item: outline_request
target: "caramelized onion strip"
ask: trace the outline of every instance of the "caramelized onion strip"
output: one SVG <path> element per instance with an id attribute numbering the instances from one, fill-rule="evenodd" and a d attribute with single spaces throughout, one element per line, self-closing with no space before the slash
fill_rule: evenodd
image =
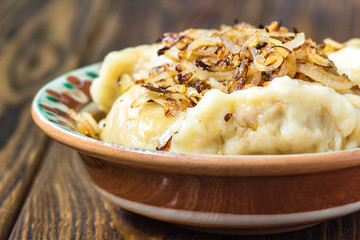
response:
<path id="1" fill-rule="evenodd" d="M 282 64 L 283 60 L 282 56 L 279 53 L 275 52 L 265 59 L 266 58 L 262 55 L 257 55 L 254 60 L 255 67 L 260 71 L 262 71 L 267 72 L 272 71 L 277 68 Z"/>
<path id="2" fill-rule="evenodd" d="M 345 90 L 350 89 L 353 85 L 351 81 L 345 76 L 343 75 L 339 75 L 328 72 L 325 69 L 315 65 L 308 63 L 303 63 L 298 65 L 299 72 L 300 72 L 314 80 L 324 85 L 332 88 L 336 90 Z"/>

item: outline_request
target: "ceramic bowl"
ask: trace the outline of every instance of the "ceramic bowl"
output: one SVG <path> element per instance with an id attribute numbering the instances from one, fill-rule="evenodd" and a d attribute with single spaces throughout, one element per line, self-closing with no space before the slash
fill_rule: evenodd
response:
<path id="1" fill-rule="evenodd" d="M 103 195 L 124 209 L 152 218 L 204 231 L 231 233 L 251 234 L 284 232 L 303 228 L 360 210 L 360 149 L 325 153 L 286 155 L 225 156 L 162 152 L 110 144 L 87 137 L 74 131 L 74 122 L 68 113 L 69 107 L 79 111 L 98 111 L 88 91 L 93 79 L 97 77 L 100 64 L 95 64 L 68 73 L 50 82 L 39 91 L 34 99 L 32 107 L 32 116 L 38 126 L 52 138 L 78 151 L 81 160 L 96 189 Z"/>

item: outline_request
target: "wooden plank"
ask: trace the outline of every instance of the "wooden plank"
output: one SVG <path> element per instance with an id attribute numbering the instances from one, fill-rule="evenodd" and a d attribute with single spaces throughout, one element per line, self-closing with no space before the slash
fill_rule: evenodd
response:
<path id="1" fill-rule="evenodd" d="M 46 146 L 48 139 L 34 124 L 30 116 L 30 104 L 33 96 L 38 89 L 49 80 L 65 72 L 78 66 L 79 58 L 87 40 L 97 11 L 97 6 L 88 1 L 79 0 L 75 1 L 47 1 L 2 1 L 0 11 L 0 27 L 1 31 L 0 38 L 0 141 L 0 239 L 6 239 L 10 233 L 20 209 L 28 192 Z"/>
<path id="2" fill-rule="evenodd" d="M 182 229 L 163 223 L 145 218 L 125 211 L 98 195 L 90 183 L 74 152 L 58 144 L 53 144 L 38 175 L 32 190 L 12 233 L 11 239 L 39 239 L 43 238 L 58 239 L 180 239 L 359 239 L 359 213 L 325 223 L 306 230 L 276 235 L 241 237 L 204 234 Z M 73 27 L 76 30 L 68 31 L 69 25 L 63 26 L 62 31 L 69 34 L 66 42 L 75 54 L 67 53 L 73 63 L 60 68 L 64 70 L 76 65 L 85 65 L 101 60 L 107 52 L 144 43 L 153 43 L 164 31 L 178 31 L 191 27 L 218 27 L 221 23 L 232 24 L 235 18 L 241 21 L 248 21 L 256 25 L 274 20 L 284 20 L 284 25 L 297 27 L 320 41 L 326 32 L 332 30 L 330 21 L 313 23 L 322 19 L 316 13 L 329 3 L 333 12 L 342 3 L 345 7 L 334 15 L 343 17 L 345 23 L 355 20 L 357 27 L 359 19 L 354 13 L 345 13 L 352 6 L 358 10 L 358 4 L 355 0 L 338 3 L 334 0 L 312 4 L 312 1 L 293 1 L 277 0 L 269 2 L 260 0 L 250 1 L 232 1 L 221 2 L 213 0 L 207 1 L 168 1 L 164 0 L 144 1 L 109 1 L 101 1 L 101 7 L 97 8 L 93 23 L 84 26 L 91 26 L 91 31 Z M 355 34 L 359 34 L 354 26 L 345 25 L 345 29 L 341 30 L 341 25 L 336 23 L 333 37 L 338 40 L 345 40 Z M 44 4 L 43 11 L 57 16 L 64 12 L 72 17 L 73 12 L 67 13 L 68 6 L 72 6 L 72 2 L 66 0 L 60 11 L 46 6 L 52 6 L 56 3 Z M 84 31 L 90 33 L 79 41 L 78 36 L 85 36 L 76 31 Z M 81 3 L 76 4 L 76 7 L 83 16 L 87 11 L 80 9 Z M 331 16 L 331 12 L 324 11 L 319 14 Z M 51 25 L 61 24 L 58 17 Z M 22 4 L 13 4 L 12 11 Z M 326 26 L 326 29 L 317 30 L 318 26 Z M 5 16 L 6 21 L 15 17 Z M 17 35 L 11 30 L 9 36 Z M 35 85 L 43 84 L 32 80 Z M 17 47 L 21 45 L 22 41 L 18 41 Z M 33 33 L 29 29 L 26 34 Z M 43 41 L 46 45 L 50 40 Z M 5 41 L 0 37 L 0 43 Z M 26 96 L 24 88 L 22 93 Z M 0 9 L 0 13 L 6 12 Z M 20 24 L 14 24 L 20 28 Z"/>
<path id="3" fill-rule="evenodd" d="M 263 24 L 269 24 L 273 21 L 283 22 L 283 25 L 290 29 L 294 27 L 298 30 L 305 32 L 307 36 L 321 43 L 325 37 L 331 37 L 338 41 L 345 41 L 353 37 L 360 37 L 360 13 L 360 2 L 355 0 L 342 1 L 332 0 L 321 0 L 317 1 L 307 0 L 274 0 L 270 1 L 254 0 L 228 0 L 220 2 L 216 0 L 182 1 L 155 0 L 149 1 L 113 1 L 103 1 L 102 18 L 97 21 L 97 29 L 90 41 L 91 48 L 84 52 L 81 62 L 85 65 L 101 60 L 108 52 L 142 44 L 150 44 L 154 42 L 165 32 L 175 32 L 184 30 L 188 28 L 217 28 L 222 24 L 232 25 L 236 20 L 240 22 L 248 22 L 256 26 Z"/>
<path id="4" fill-rule="evenodd" d="M 296 27 L 297 31 L 305 32 L 306 36 L 311 38 L 319 43 L 328 37 L 332 38 L 338 41 L 346 41 L 351 38 L 360 37 L 360 18 L 359 14 L 360 8 L 360 2 L 355 0 L 342 1 L 330 0 L 319 0 L 315 1 L 309 0 L 295 0 L 291 1 L 285 0 L 275 0 L 271 1 L 263 1 L 263 11 L 260 18 L 260 21 L 265 24 L 275 20 L 283 22 L 284 26 L 291 28 Z"/>
<path id="5" fill-rule="evenodd" d="M 117 1 L 113 0 L 104 2 L 102 18 L 98 22 L 98 28 L 92 39 L 88 51 L 85 51 L 82 60 L 84 65 L 90 64 L 97 61 L 101 61 L 108 52 L 142 44 L 152 44 L 165 32 L 174 32 L 196 27 L 207 28 L 217 28 L 222 24 L 234 24 L 235 19 L 242 21 L 253 22 L 258 25 L 262 8 L 262 0 L 227 0 L 225 5 L 216 0 L 182 1 L 155 0 L 149 1 Z"/>
<path id="6" fill-rule="evenodd" d="M 36 179 L 34 186 L 9 239 L 130 239 L 134 240 L 141 239 L 161 239 L 165 240 L 174 239 L 211 239 L 221 239 L 282 240 L 288 239 L 297 240 L 311 240 L 328 239 L 332 240 L 359 239 L 360 213 L 356 213 L 345 217 L 326 222 L 311 228 L 288 233 L 258 236 L 230 236 L 202 233 L 181 228 L 134 214 L 126 211 L 117 206 L 100 195 L 94 187 L 85 172 L 76 152 L 67 147 L 54 142 L 46 156 L 40 172 Z"/>
<path id="7" fill-rule="evenodd" d="M 28 239 L 30 235 L 35 239 L 91 239 L 95 238 L 102 239 L 125 239 L 130 236 L 137 237 L 133 239 L 147 239 L 146 236 L 155 236 L 161 233 L 162 225 L 156 222 L 153 231 L 151 227 L 155 221 L 147 221 L 138 223 L 135 217 L 109 202 L 98 194 L 92 185 L 77 157 L 76 153 L 68 148 L 57 143 L 54 143 L 46 157 L 46 160 L 35 183 L 28 200 L 22 212 L 10 239 Z"/>

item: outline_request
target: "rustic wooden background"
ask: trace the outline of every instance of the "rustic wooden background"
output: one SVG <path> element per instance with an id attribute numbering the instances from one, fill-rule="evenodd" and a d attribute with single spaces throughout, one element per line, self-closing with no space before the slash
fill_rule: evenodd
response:
<path id="1" fill-rule="evenodd" d="M 289 233 L 259 236 L 225 236 L 205 234 L 182 229 L 124 211 L 98 195 L 92 187 L 74 151 L 50 140 L 32 122 L 29 111 L 32 98 L 41 86 L 55 77 L 70 70 L 92 63 L 101 61 L 107 52 L 144 43 L 152 43 L 165 31 L 180 31 L 190 27 L 215 28 L 222 24 L 233 24 L 235 20 L 249 22 L 254 25 L 267 24 L 274 20 L 283 21 L 283 25 L 304 32 L 318 42 L 328 36 L 340 41 L 344 41 L 352 37 L 360 37 L 360 0 L 277 0 L 273 1 L 253 0 L 202 0 L 198 1 L 190 0 L 177 1 L 161 0 L 148 1 L 144 0 L 125 1 L 109 0 L 55 0 L 51 1 L 37 0 L 0 0 L 0 239 L 102 239 L 282 239 L 338 239 L 360 239 L 360 212 L 341 218 L 329 221 L 308 229 Z"/>

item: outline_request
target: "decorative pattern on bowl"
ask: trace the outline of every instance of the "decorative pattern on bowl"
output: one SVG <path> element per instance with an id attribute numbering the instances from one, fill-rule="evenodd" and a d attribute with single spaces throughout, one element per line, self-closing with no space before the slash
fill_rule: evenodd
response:
<path id="1" fill-rule="evenodd" d="M 72 109 L 76 111 L 83 110 L 88 104 L 92 102 L 92 98 L 90 94 L 90 87 L 94 79 L 98 77 L 99 67 L 100 69 L 100 63 L 99 63 L 81 68 L 63 75 L 57 78 L 53 81 L 45 86 L 38 94 L 36 98 L 37 100 L 38 109 L 41 113 L 41 116 L 45 117 L 49 121 L 61 128 L 65 128 L 77 134 L 81 134 L 75 131 L 74 121 L 69 113 L 69 109 Z"/>

